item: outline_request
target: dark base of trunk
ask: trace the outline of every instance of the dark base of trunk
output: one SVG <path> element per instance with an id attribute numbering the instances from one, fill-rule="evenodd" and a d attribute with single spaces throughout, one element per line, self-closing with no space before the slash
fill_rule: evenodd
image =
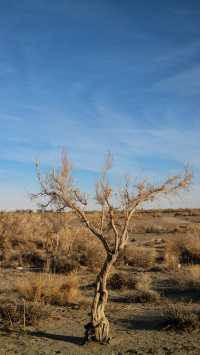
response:
<path id="1" fill-rule="evenodd" d="M 106 317 L 105 319 L 95 326 L 90 322 L 84 326 L 85 328 L 85 332 L 84 343 L 86 343 L 90 341 L 94 341 L 98 342 L 102 344 L 106 344 L 110 343 L 109 330 L 109 323 Z"/>

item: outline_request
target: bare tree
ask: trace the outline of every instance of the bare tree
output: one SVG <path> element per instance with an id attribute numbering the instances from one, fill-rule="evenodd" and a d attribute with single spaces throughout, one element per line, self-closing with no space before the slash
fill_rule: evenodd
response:
<path id="1" fill-rule="evenodd" d="M 76 213 L 76 214 L 91 233 L 91 237 L 95 237 L 101 242 L 106 253 L 106 257 L 103 263 L 101 270 L 97 276 L 94 297 L 91 309 L 91 319 L 89 323 L 85 325 L 85 339 L 86 341 L 91 339 L 101 343 L 107 343 L 109 340 L 109 322 L 105 314 L 105 307 L 108 300 L 107 279 L 112 266 L 116 261 L 120 251 L 123 249 L 128 240 L 128 230 L 130 222 L 136 211 L 143 203 L 154 200 L 161 195 L 166 195 L 179 192 L 179 191 L 188 187 L 191 181 L 192 175 L 188 169 L 184 170 L 183 174 L 169 177 L 161 184 L 157 186 L 144 181 L 132 187 L 130 182 L 127 178 L 122 188 L 116 192 L 109 182 L 108 173 L 112 166 L 112 158 L 110 154 L 108 155 L 99 180 L 96 186 L 96 201 L 100 207 L 98 224 L 91 220 L 90 215 L 87 211 L 88 202 L 86 196 L 79 191 L 74 185 L 71 173 L 71 163 L 66 154 L 63 154 L 61 161 L 61 167 L 58 172 L 54 169 L 43 177 L 41 176 L 39 164 L 36 164 L 37 175 L 40 185 L 40 192 L 32 195 L 32 198 L 42 198 L 41 208 L 53 208 L 59 211 L 70 209 Z"/>

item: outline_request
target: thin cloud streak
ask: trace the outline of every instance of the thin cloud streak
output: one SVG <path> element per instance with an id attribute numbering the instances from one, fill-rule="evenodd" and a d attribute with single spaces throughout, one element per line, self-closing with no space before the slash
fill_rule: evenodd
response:
<path id="1" fill-rule="evenodd" d="M 66 139 L 58 140 L 50 143 L 44 142 L 39 146 L 35 144 L 16 145 L 12 152 L 6 147 L 2 147 L 0 154 L 0 159 L 11 161 L 13 160 L 20 163 L 30 163 L 38 159 L 45 162 L 45 164 L 51 164 L 56 162 L 63 147 L 67 148 L 71 154 L 73 159 L 77 162 L 78 168 L 98 171 L 99 162 L 109 149 L 117 156 L 121 164 L 123 159 L 127 160 L 126 167 L 131 169 L 129 159 L 134 160 L 144 157 L 152 159 L 160 158 L 175 161 L 181 165 L 189 162 L 195 169 L 199 169 L 200 163 L 200 158 L 198 152 L 200 147 L 198 132 L 192 131 L 186 133 L 181 131 L 166 129 L 149 130 L 135 129 L 109 129 L 88 129 L 82 135 L 76 131 L 70 131 L 68 136 L 66 133 Z M 74 143 L 74 137 L 78 138 L 79 148 Z"/>

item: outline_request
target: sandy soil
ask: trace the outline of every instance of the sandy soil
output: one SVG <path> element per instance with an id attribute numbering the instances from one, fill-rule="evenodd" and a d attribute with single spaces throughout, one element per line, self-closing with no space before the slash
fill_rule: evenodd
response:
<path id="1" fill-rule="evenodd" d="M 109 318 L 112 323 L 112 340 L 110 345 L 100 345 L 93 342 L 82 346 L 83 336 L 82 324 L 86 322 L 88 318 L 86 310 L 63 310 L 57 309 L 48 321 L 42 324 L 36 329 L 29 329 L 27 334 L 22 333 L 17 334 L 13 333 L 8 334 L 2 333 L 0 339 L 0 354 L 32 354 L 36 354 L 105 354 L 163 354 L 200 354 L 200 331 L 195 331 L 191 333 L 182 332 L 178 333 L 160 330 L 159 325 L 161 321 L 160 310 L 150 307 L 140 307 L 129 305 L 119 304 L 108 311 Z"/>

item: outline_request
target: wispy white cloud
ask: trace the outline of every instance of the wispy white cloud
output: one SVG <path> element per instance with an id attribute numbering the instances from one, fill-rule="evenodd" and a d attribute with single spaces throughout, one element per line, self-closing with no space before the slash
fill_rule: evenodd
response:
<path id="1" fill-rule="evenodd" d="M 98 107 L 98 127 L 84 126 L 84 122 L 79 123 L 62 118 L 55 122 L 53 117 L 45 122 L 41 129 L 34 132 L 30 143 L 25 133 L 23 137 L 10 136 L 9 144 L 2 144 L 0 152 L 0 160 L 18 164 L 19 168 L 11 166 L 7 172 L 5 166 L 0 173 L 2 177 L 8 175 L 10 182 L 13 174 L 13 183 L 5 188 L 1 204 L 3 208 L 20 208 L 24 206 L 30 207 L 30 202 L 27 198 L 27 193 L 36 189 L 36 180 L 34 170 L 34 161 L 39 158 L 42 167 L 57 165 L 60 158 L 61 147 L 66 147 L 74 164 L 76 172 L 84 171 L 85 177 L 89 179 L 90 187 L 86 181 L 81 182 L 77 174 L 76 179 L 79 183 L 80 187 L 89 191 L 95 182 L 95 178 L 102 165 L 106 151 L 111 150 L 114 156 L 114 165 L 112 177 L 117 183 L 125 174 L 129 174 L 138 179 L 148 178 L 152 182 L 162 181 L 166 175 L 173 174 L 180 171 L 186 163 L 190 163 L 194 171 L 195 176 L 194 180 L 195 185 L 188 194 L 183 194 L 183 200 L 177 199 L 173 200 L 173 206 L 181 206 L 190 207 L 198 205 L 198 200 L 200 164 L 199 149 L 200 151 L 199 131 L 191 127 L 190 130 L 170 128 L 170 125 L 160 124 L 157 128 L 139 127 L 129 115 L 119 114 L 103 105 Z M 19 164 L 28 165 L 32 171 L 28 171 L 29 180 L 23 180 L 21 186 L 17 187 L 14 181 L 19 181 L 24 173 L 24 166 Z M 160 201 L 154 206 L 172 206 L 172 199 L 168 202 Z M 48 140 L 44 140 L 46 127 L 48 123 Z M 105 123 L 108 115 L 110 119 L 108 124 Z M 90 174 L 96 174 L 92 179 Z M 17 170 L 18 175 L 14 176 Z"/>
<path id="2" fill-rule="evenodd" d="M 172 74 L 171 76 L 168 76 L 163 79 L 159 80 L 155 83 L 152 86 L 152 90 L 156 90 L 160 92 L 161 93 L 170 93 L 170 95 L 174 95 L 185 97 L 192 97 L 196 95 L 199 95 L 200 85 L 200 68 L 199 64 L 194 66 L 186 69 Z"/>
<path id="3" fill-rule="evenodd" d="M 179 63 L 185 61 L 183 62 L 187 62 L 189 61 L 197 56 L 198 56 L 200 49 L 200 41 L 198 40 L 194 40 L 194 41 L 184 45 L 179 45 L 176 47 L 172 46 L 171 49 L 166 50 L 160 54 L 155 58 L 155 63 L 162 65 L 170 65 L 174 67 L 175 66 Z"/>
<path id="4" fill-rule="evenodd" d="M 43 142 L 41 146 L 30 144 L 18 145 L 12 150 L 6 146 L 1 148 L 0 155 L 0 159 L 5 160 L 23 163 L 32 163 L 38 159 L 46 164 L 53 164 L 58 160 L 62 147 L 66 147 L 74 160 L 78 169 L 84 169 L 94 171 L 98 171 L 102 158 L 110 149 L 116 157 L 116 162 L 118 166 L 118 170 L 132 170 L 136 165 L 142 169 L 142 165 L 138 162 L 142 158 L 149 160 L 163 159 L 163 162 L 171 160 L 183 165 L 189 162 L 195 169 L 199 169 L 200 163 L 199 151 L 200 147 L 199 138 L 199 133 L 193 130 L 186 132 L 173 129 L 144 129 L 100 128 L 98 129 L 92 128 L 82 132 L 71 131 L 66 135 L 66 139 L 62 139 L 56 138 L 54 143 Z M 73 141 L 75 136 L 77 144 Z"/>

